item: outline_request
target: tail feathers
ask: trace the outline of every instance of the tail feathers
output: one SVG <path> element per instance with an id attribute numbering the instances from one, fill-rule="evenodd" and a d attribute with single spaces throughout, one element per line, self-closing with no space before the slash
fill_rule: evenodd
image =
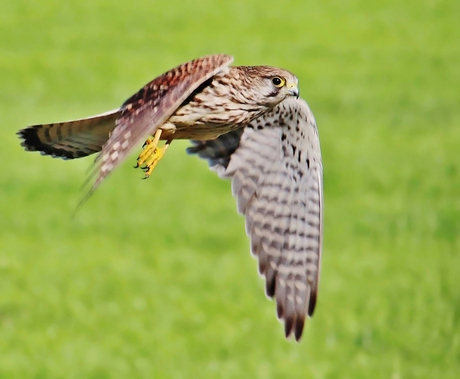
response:
<path id="1" fill-rule="evenodd" d="M 118 109 L 88 118 L 56 123 L 30 126 L 21 130 L 17 134 L 22 140 L 21 146 L 27 151 L 38 151 L 43 155 L 48 155 L 65 159 L 73 159 L 87 156 L 101 151 L 103 146 L 108 139 L 116 124 L 116 120 L 122 112 Z"/>

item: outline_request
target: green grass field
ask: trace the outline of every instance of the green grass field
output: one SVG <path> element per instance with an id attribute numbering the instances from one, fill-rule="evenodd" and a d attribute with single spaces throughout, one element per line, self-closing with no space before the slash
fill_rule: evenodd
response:
<path id="1" fill-rule="evenodd" d="M 78 2 L 15 0 L 0 4 L 0 103 L 2 108 L 0 198 L 0 378 L 458 378 L 460 370 L 460 1 L 403 1 L 271 1 L 136 1 L 83 0 Z M 325 238 L 319 301 L 314 318 L 309 320 L 301 344 L 284 340 L 282 325 L 276 320 L 274 303 L 267 300 L 244 231 L 244 219 L 238 215 L 228 182 L 220 181 L 204 162 L 185 154 L 186 141 L 174 143 L 150 179 L 142 182 L 142 172 L 132 169 L 137 152 L 103 184 L 73 220 L 70 216 L 81 196 L 80 187 L 93 160 L 61 161 L 22 151 L 15 132 L 26 125 L 83 117 L 117 107 L 150 79 L 185 61 L 203 55 L 221 52 L 233 54 L 238 65 L 268 64 L 288 68 L 299 76 L 302 96 L 309 102 L 319 124 L 324 162 L 325 210 Z"/>

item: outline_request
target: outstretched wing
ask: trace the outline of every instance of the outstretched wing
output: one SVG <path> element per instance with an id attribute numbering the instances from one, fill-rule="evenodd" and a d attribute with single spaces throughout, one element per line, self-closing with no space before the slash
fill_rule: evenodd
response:
<path id="1" fill-rule="evenodd" d="M 271 111 L 246 127 L 221 136 L 215 140 L 195 143 L 188 151 L 206 159 L 222 178 L 230 178 L 232 182 L 232 191 L 237 201 L 238 211 L 246 217 L 246 231 L 251 240 L 251 253 L 258 258 L 260 274 L 265 276 L 267 297 L 276 297 L 278 318 L 284 320 L 286 338 L 293 333 L 298 341 L 301 337 L 306 316 L 312 316 L 316 304 L 321 257 L 323 201 L 322 180 L 322 165 L 318 133 L 314 117 L 305 101 L 300 99 L 288 98 L 278 105 Z"/>
<path id="2" fill-rule="evenodd" d="M 96 160 L 96 168 L 97 176 L 91 190 L 93 192 L 109 173 L 120 164 L 130 151 L 148 135 L 154 134 L 157 129 L 169 118 L 191 93 L 207 80 L 214 76 L 224 72 L 233 59 L 230 55 L 221 54 L 203 57 L 183 64 L 167 72 L 153 80 L 125 102 L 121 108 L 121 114 L 116 123 L 117 125 L 109 139 L 103 147 L 101 153 Z"/>

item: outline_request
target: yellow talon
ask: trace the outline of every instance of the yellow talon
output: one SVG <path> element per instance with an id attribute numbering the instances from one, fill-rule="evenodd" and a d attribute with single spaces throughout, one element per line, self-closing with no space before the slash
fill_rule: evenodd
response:
<path id="1" fill-rule="evenodd" d="M 150 136 L 145 142 L 143 146 L 143 150 L 139 156 L 138 155 L 137 163 L 136 167 L 139 167 L 143 165 L 148 159 L 151 155 L 155 154 L 155 150 L 157 149 L 158 143 L 154 143 L 154 139 Z"/>
<path id="2" fill-rule="evenodd" d="M 161 135 L 161 130 L 157 130 L 154 136 L 148 138 L 145 142 L 143 146 L 143 150 L 139 156 L 137 162 L 136 168 L 140 167 L 144 170 L 145 174 L 145 178 L 149 177 L 158 163 L 163 157 L 165 153 L 171 142 L 170 140 L 166 141 L 165 145 L 162 147 L 158 147 L 159 140 Z"/>

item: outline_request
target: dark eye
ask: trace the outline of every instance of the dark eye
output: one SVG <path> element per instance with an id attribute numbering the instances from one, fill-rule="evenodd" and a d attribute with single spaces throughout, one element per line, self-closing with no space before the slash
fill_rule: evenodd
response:
<path id="1" fill-rule="evenodd" d="M 284 85 L 285 81 L 285 80 L 279 77 L 273 77 L 272 80 L 273 85 L 276 87 L 282 87 Z"/>

